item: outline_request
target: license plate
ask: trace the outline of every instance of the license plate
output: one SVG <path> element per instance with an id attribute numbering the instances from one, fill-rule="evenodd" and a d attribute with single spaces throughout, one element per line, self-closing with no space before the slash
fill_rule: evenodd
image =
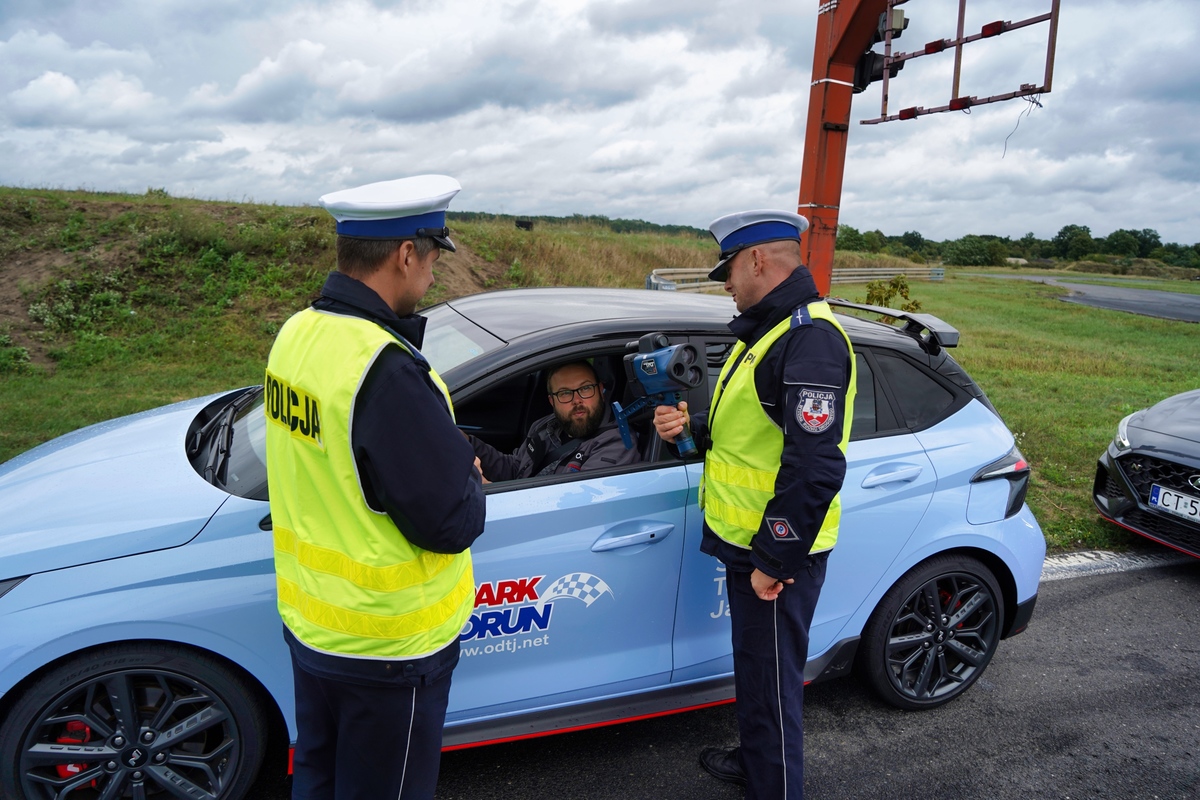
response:
<path id="1" fill-rule="evenodd" d="M 1152 485 L 1149 501 L 1149 505 L 1190 520 L 1200 522 L 1200 498 L 1188 495 L 1157 485 Z"/>

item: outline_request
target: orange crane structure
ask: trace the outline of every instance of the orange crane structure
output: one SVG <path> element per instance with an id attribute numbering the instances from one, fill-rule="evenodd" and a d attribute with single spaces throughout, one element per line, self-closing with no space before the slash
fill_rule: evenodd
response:
<path id="1" fill-rule="evenodd" d="M 908 0 L 819 0 L 813 67 L 797 212 L 809 219 L 810 227 L 801 238 L 803 262 L 811 271 L 822 296 L 829 293 L 848 140 L 852 96 L 874 80 L 883 81 L 882 115 L 879 119 L 863 121 L 868 124 L 907 119 L 943 111 L 969 110 L 972 106 L 1046 93 L 1051 89 L 1059 0 L 1050 0 L 1050 12 L 1017 22 L 998 21 L 985 24 L 977 34 L 964 33 L 966 0 L 959 0 L 957 36 L 934 41 L 910 53 L 891 54 L 892 39 L 905 28 L 904 13 L 894 9 Z M 963 45 L 1048 20 L 1049 24 L 1045 77 L 1042 85 L 1022 84 L 1017 91 L 986 97 L 960 96 L 959 89 Z M 949 50 L 955 53 L 954 76 L 950 102 L 938 108 L 911 107 L 887 116 L 887 83 L 908 60 Z M 871 51 L 873 44 L 884 43 L 883 55 Z"/>

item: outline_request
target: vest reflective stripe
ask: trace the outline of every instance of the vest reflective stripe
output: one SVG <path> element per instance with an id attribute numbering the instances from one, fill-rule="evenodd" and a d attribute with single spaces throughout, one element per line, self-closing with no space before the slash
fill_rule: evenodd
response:
<path id="1" fill-rule="evenodd" d="M 273 523 L 279 609 L 286 626 L 302 641 L 315 649 L 342 655 L 396 659 L 420 657 L 438 651 L 456 639 L 474 604 L 474 582 L 469 552 L 439 555 L 410 544 L 388 515 L 367 506 L 351 447 L 351 417 L 357 393 L 371 365 L 387 346 L 398 345 L 418 359 L 422 356 L 410 345 L 369 320 L 306 310 L 295 315 L 284 325 L 271 352 L 266 379 L 273 400 L 264 404 L 268 420 L 266 448 Z M 454 415 L 445 383 L 431 370 L 431 377 Z M 314 434 L 311 419 L 319 419 L 319 437 Z"/>
<path id="2" fill-rule="evenodd" d="M 700 504 L 709 528 L 727 543 L 747 550 L 761 525 L 766 506 L 773 497 L 784 443 L 782 431 L 763 409 L 755 388 L 754 371 L 777 340 L 792 327 L 793 319 L 790 315 L 757 341 L 739 362 L 746 345 L 739 340 L 727 360 L 712 399 L 709 424 L 712 446 L 707 453 L 700 491 Z M 845 455 L 852 423 L 856 381 L 853 352 L 848 338 L 825 301 L 818 301 L 806 306 L 809 317 L 831 322 L 846 341 L 850 354 L 851 371 L 845 404 L 839 448 Z M 831 549 L 836 544 L 841 510 L 840 492 L 832 501 L 810 552 L 816 553 Z"/>
<path id="3" fill-rule="evenodd" d="M 396 592 L 425 583 L 443 569 L 449 567 L 456 557 L 451 554 L 429 553 L 427 558 L 381 567 L 363 564 L 335 550 L 299 541 L 294 533 L 279 526 L 274 526 L 274 538 L 276 558 L 290 558 L 295 560 L 300 567 L 312 572 L 322 573 L 341 578 L 361 587 L 383 592 Z"/>
<path id="4" fill-rule="evenodd" d="M 457 621 L 460 607 L 465 599 L 473 605 L 474 597 L 474 583 L 460 584 L 448 595 L 436 604 L 416 609 L 405 614 L 383 615 L 359 612 L 323 601 L 301 590 L 298 585 L 281 578 L 277 585 L 280 602 L 298 610 L 304 619 L 328 629 L 350 633 L 366 639 L 384 640 L 397 645 L 401 650 L 414 649 L 414 655 L 425 654 L 428 646 L 425 631 L 437 628 L 453 620 L 455 638 L 466 621 Z"/>

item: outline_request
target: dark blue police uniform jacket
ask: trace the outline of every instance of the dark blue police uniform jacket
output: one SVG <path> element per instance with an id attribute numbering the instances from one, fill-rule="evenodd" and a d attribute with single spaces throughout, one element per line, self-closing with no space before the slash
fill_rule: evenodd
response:
<path id="1" fill-rule="evenodd" d="M 783 432 L 784 444 L 773 496 L 763 517 L 787 519 L 799 539 L 779 540 L 766 530 L 765 522 L 747 550 L 726 543 L 705 524 L 701 549 L 726 564 L 732 632 L 741 760 L 748 776 L 747 799 L 801 798 L 803 794 L 802 710 L 804 674 L 812 616 L 824 578 L 828 553 L 808 555 L 831 502 L 841 489 L 847 461 L 838 446 L 841 439 L 846 392 L 851 369 L 850 354 L 841 333 L 827 321 L 817 320 L 790 329 L 774 344 L 755 369 L 755 388 L 764 410 Z M 731 331 L 749 346 L 802 306 L 820 299 L 809 269 L 801 266 L 759 302 L 729 323 Z M 836 387 L 835 423 L 818 435 L 803 430 L 794 421 L 801 388 L 809 383 Z M 750 574 L 755 568 L 779 580 L 794 579 L 773 602 L 760 601 L 750 584 Z M 693 419 L 693 433 L 701 450 L 710 445 L 705 417 Z"/>
<path id="2" fill-rule="evenodd" d="M 285 627 L 284 634 L 292 653 L 298 724 L 307 737 L 296 744 L 293 800 L 393 797 L 432 798 L 439 766 L 442 732 L 452 673 L 460 654 L 457 640 L 431 656 L 401 661 L 344 657 L 315 651 L 296 640 Z M 388 513 L 401 533 L 414 545 L 433 552 L 456 553 L 466 549 L 484 529 L 485 504 L 481 480 L 473 465 L 474 454 L 466 439 L 448 425 L 445 398 L 430 376 L 428 364 L 397 347 L 385 347 L 362 381 L 353 411 L 351 442 L 367 504 L 377 511 Z M 416 314 L 401 318 L 368 286 L 342 273 L 330 273 L 313 309 L 372 320 L 420 349 L 427 320 Z M 397 453 L 420 453 L 420 458 L 398 458 Z"/>

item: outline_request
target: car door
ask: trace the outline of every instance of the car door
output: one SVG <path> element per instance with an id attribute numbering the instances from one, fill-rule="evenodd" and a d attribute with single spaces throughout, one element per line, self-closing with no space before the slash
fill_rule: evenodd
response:
<path id="1" fill-rule="evenodd" d="M 689 487 L 684 464 L 674 460 L 599 471 L 524 479 L 488 486 L 486 528 L 472 547 L 476 589 L 475 607 L 460 636 L 461 659 L 455 673 L 448 717 L 450 723 L 499 714 L 509 714 L 667 684 L 672 666 L 672 638 Z M 470 421 L 471 412 L 466 408 L 459 422 Z"/>
<path id="2" fill-rule="evenodd" d="M 809 658 L 815 658 L 839 640 L 848 618 L 859 608 L 916 528 L 929 505 L 936 482 L 933 467 L 916 437 L 904 426 L 903 417 L 897 417 L 870 348 L 856 348 L 857 390 L 854 425 L 847 451 L 847 472 L 842 491 L 843 514 L 838 544 L 831 555 L 826 579 L 810 631 Z M 699 531 L 685 553 L 676 632 L 676 680 L 687 680 L 732 669 L 724 568 L 718 561 L 698 553 Z M 707 347 L 712 384 L 727 353 L 727 342 L 711 339 Z M 701 468 L 693 468 L 693 482 L 699 479 Z"/>

